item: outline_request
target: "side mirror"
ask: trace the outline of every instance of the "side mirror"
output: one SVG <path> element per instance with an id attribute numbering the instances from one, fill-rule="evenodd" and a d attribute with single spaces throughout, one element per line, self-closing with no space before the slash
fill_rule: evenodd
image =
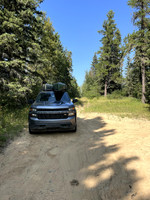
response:
<path id="1" fill-rule="evenodd" d="M 33 99 L 29 99 L 28 102 L 28 104 L 33 104 L 34 102 L 34 100 Z"/>
<path id="2" fill-rule="evenodd" d="M 73 103 L 75 103 L 79 101 L 77 99 L 73 99 Z"/>

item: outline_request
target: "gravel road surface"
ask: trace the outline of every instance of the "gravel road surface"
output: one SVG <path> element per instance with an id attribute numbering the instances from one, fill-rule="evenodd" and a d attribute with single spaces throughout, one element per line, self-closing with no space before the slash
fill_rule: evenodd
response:
<path id="1" fill-rule="evenodd" d="M 30 135 L 26 129 L 23 131 L 22 135 L 11 143 L 0 156 L 0 200 L 127 200 L 131 199 L 138 200 L 150 200 L 150 121 L 115 117 L 115 116 L 92 113 L 82 113 L 78 112 L 78 129 L 76 133 L 70 132 L 66 132 L 39 134 Z"/>

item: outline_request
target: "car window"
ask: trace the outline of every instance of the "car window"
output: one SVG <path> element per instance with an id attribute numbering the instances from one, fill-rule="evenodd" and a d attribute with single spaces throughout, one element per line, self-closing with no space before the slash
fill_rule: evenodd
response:
<path id="1" fill-rule="evenodd" d="M 40 93 L 37 97 L 36 102 L 46 101 L 51 102 L 51 103 L 56 101 L 55 95 L 54 92 L 50 91 L 52 92 L 44 93 Z"/>

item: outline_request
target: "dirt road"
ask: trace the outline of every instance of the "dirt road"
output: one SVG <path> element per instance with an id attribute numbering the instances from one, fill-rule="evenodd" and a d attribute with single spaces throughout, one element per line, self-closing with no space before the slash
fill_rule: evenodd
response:
<path id="1" fill-rule="evenodd" d="M 21 136 L 11 143 L 0 157 L 0 200 L 127 200 L 131 199 L 138 200 L 150 200 L 150 121 L 127 119 L 123 119 L 107 115 L 90 114 L 88 113 L 84 114 L 78 113 L 78 131 L 75 133 L 56 133 L 29 135 L 26 129 Z"/>

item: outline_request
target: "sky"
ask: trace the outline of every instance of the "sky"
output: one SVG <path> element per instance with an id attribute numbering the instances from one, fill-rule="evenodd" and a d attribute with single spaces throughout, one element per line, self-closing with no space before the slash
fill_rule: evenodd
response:
<path id="1" fill-rule="evenodd" d="M 93 59 L 94 53 L 98 51 L 101 45 L 100 40 L 102 36 L 98 32 L 99 29 L 101 31 L 104 20 L 107 20 L 107 13 L 111 10 L 113 10 L 115 14 L 114 18 L 115 22 L 121 33 L 122 39 L 130 33 L 132 33 L 134 29 L 132 21 L 132 15 L 133 11 L 127 4 L 127 0 L 44 0 L 44 2 L 40 4 L 40 10 L 46 12 L 46 16 L 50 18 L 56 33 L 57 31 L 60 36 L 60 39 L 63 47 L 72 52 L 73 75 L 76 79 L 79 86 L 83 84 L 85 76 L 85 72 L 89 71 Z"/>

